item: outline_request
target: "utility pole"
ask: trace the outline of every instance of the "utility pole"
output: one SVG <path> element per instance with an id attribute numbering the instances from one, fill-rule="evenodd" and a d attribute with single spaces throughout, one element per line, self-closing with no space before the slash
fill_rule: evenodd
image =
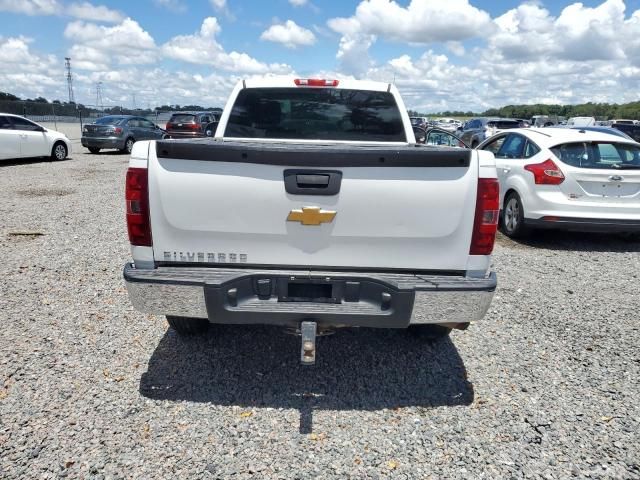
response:
<path id="1" fill-rule="evenodd" d="M 133 108 L 134 112 L 136 110 L 136 106 L 135 93 L 132 94 L 133 99 L 132 100 Z"/>
<path id="2" fill-rule="evenodd" d="M 103 105 L 102 92 L 102 88 L 103 82 L 99 81 L 101 82 L 97 82 L 95 87 L 96 89 L 96 108 L 102 110 L 104 109 Z"/>
<path id="3" fill-rule="evenodd" d="M 71 69 L 71 57 L 65 57 L 65 66 L 67 73 L 66 75 L 68 88 L 68 93 L 69 103 L 75 103 L 73 88 L 73 83 Z"/>

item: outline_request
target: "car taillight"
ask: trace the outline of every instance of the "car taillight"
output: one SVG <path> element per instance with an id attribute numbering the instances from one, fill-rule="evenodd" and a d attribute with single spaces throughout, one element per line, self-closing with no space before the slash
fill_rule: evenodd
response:
<path id="1" fill-rule="evenodd" d="M 188 128 L 192 130 L 199 130 L 200 126 L 199 124 L 195 123 L 191 123 L 186 125 L 187 127 Z"/>
<path id="2" fill-rule="evenodd" d="M 326 87 L 337 87 L 339 83 L 339 80 L 315 79 L 295 79 L 294 82 L 297 86 L 305 86 Z"/>
<path id="3" fill-rule="evenodd" d="M 115 129 L 114 127 L 114 132 L 116 135 L 120 135 L 123 131 L 124 130 L 120 127 L 116 127 Z"/>
<path id="4" fill-rule="evenodd" d="M 126 201 L 126 218 L 129 238 L 131 245 L 142 246 L 152 246 L 152 239 L 149 212 L 148 189 L 148 170 L 141 168 L 129 168 L 127 172 L 125 193 Z"/>
<path id="5" fill-rule="evenodd" d="M 171 127 L 171 123 L 169 122 L 167 122 L 165 126 L 165 130 L 169 130 Z"/>
<path id="6" fill-rule="evenodd" d="M 490 255 L 493 249 L 496 235 L 499 212 L 499 184 L 497 179 L 493 178 L 479 178 L 478 181 L 476 205 L 474 224 L 469 255 Z"/>
<path id="7" fill-rule="evenodd" d="M 561 170 L 559 168 L 550 158 L 544 162 L 536 164 L 525 165 L 524 169 L 533 173 L 535 184 L 544 185 L 559 185 L 564 181 L 565 177 Z"/>

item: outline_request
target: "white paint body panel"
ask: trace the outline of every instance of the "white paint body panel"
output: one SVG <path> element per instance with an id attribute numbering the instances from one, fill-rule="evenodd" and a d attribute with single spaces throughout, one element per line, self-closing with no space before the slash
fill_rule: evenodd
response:
<path id="1" fill-rule="evenodd" d="M 247 263 L 271 265 L 338 266 L 450 270 L 466 270 L 474 215 L 477 180 L 477 160 L 469 168 L 403 168 L 349 167 L 341 168 L 343 175 L 340 193 L 334 196 L 312 196 L 290 195 L 285 192 L 283 174 L 285 168 L 305 167 L 303 165 L 279 166 L 168 159 L 157 159 L 151 149 L 149 186 L 155 261 L 180 260 L 180 252 L 211 252 L 227 254 L 247 255 Z M 315 206 L 338 212 L 333 222 L 314 227 L 286 221 L 289 212 L 304 206 Z M 167 259 L 164 252 L 172 252 Z"/>

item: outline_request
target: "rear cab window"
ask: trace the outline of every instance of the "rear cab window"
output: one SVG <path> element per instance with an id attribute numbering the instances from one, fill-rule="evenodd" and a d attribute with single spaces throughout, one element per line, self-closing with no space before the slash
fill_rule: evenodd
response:
<path id="1" fill-rule="evenodd" d="M 561 144 L 551 148 L 552 153 L 563 163 L 578 168 L 607 169 L 614 169 L 627 168 L 640 169 L 640 146 L 632 144 L 609 142 L 574 142 L 570 143 Z"/>
<path id="2" fill-rule="evenodd" d="M 327 88 L 301 88 L 253 88 L 240 91 L 231 112 L 224 136 L 234 138 L 263 138 L 321 140 L 403 142 L 407 141 L 401 114 L 392 93 L 388 92 Z"/>
<path id="3" fill-rule="evenodd" d="M 172 123 L 186 123 L 193 122 L 195 118 L 195 115 L 191 114 L 175 114 L 171 116 L 170 121 Z"/>

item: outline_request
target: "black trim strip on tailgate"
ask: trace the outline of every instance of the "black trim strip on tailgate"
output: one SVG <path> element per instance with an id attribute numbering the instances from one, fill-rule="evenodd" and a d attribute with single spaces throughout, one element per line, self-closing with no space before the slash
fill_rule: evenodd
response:
<path id="1" fill-rule="evenodd" d="M 421 145 L 401 145 L 392 147 L 379 145 L 361 145 L 282 143 L 222 141 L 210 139 L 195 139 L 190 141 L 180 140 L 164 140 L 156 142 L 156 153 L 158 158 L 263 164 L 283 166 L 350 167 L 469 167 L 471 158 L 471 149 L 435 147 Z"/>

